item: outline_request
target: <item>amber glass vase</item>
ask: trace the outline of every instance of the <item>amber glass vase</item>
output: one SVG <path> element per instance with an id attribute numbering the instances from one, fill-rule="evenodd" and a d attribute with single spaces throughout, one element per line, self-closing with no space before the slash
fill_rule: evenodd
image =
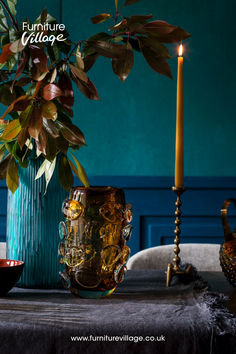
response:
<path id="1" fill-rule="evenodd" d="M 131 207 L 129 204 L 125 204 L 124 190 L 111 187 L 76 187 L 71 190 L 69 198 L 64 201 L 62 208 L 65 220 L 60 223 L 59 228 L 59 232 L 61 240 L 59 247 L 59 262 L 65 265 L 65 270 L 60 274 L 64 286 L 69 289 L 75 295 L 87 298 L 97 298 L 109 295 L 114 291 L 118 283 L 123 280 L 126 269 L 125 265 L 129 257 L 130 250 L 126 243 L 129 239 L 131 235 L 132 227 L 130 224 L 132 218 Z"/>
<path id="2" fill-rule="evenodd" d="M 226 277 L 231 284 L 232 286 L 236 287 L 236 232 L 232 232 L 229 225 L 228 221 L 227 212 L 228 206 L 233 202 L 236 208 L 236 199 L 234 198 L 230 198 L 232 199 L 228 199 L 223 203 L 221 211 L 222 221 L 224 232 L 225 238 L 225 242 L 221 245 L 220 250 L 220 263 L 223 271 Z"/>

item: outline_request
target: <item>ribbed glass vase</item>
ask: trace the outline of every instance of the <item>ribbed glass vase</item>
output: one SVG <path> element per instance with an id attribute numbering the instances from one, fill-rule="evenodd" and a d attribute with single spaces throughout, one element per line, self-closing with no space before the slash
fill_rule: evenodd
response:
<path id="1" fill-rule="evenodd" d="M 61 205 L 66 196 L 66 192 L 62 188 L 59 182 L 57 172 L 57 165 L 52 178 L 48 186 L 47 192 L 44 196 L 45 188 L 45 180 L 44 176 L 35 181 L 35 177 L 40 166 L 43 160 L 40 158 L 30 160 L 28 168 L 19 168 L 19 186 L 15 193 L 8 192 L 7 231 L 7 259 L 21 260 L 25 262 L 24 270 L 17 286 L 28 288 L 56 288 L 61 287 L 61 282 L 58 274 L 60 267 L 57 257 L 59 239 L 58 232 L 58 224 L 61 219 Z"/>

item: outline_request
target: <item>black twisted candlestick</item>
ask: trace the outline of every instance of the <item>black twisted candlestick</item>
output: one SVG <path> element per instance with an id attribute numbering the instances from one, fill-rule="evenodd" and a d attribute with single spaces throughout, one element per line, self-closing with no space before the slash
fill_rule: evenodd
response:
<path id="1" fill-rule="evenodd" d="M 175 234 L 174 245 L 175 243 L 174 252 L 175 255 L 173 259 L 173 264 L 171 263 L 168 264 L 167 273 L 166 285 L 169 287 L 171 282 L 172 277 L 176 275 L 182 275 L 187 273 L 189 274 L 192 270 L 192 266 L 190 265 L 185 269 L 187 270 L 181 270 L 179 267 L 181 260 L 179 256 L 180 250 L 179 243 L 180 245 L 180 237 L 179 237 L 181 233 L 180 227 L 181 223 L 181 207 L 182 203 L 181 200 L 181 196 L 184 192 L 186 190 L 182 187 L 172 187 L 172 190 L 176 193 L 177 197 L 175 204 L 176 207 L 175 214 L 176 217 L 175 222 L 176 227 L 174 232 Z"/>

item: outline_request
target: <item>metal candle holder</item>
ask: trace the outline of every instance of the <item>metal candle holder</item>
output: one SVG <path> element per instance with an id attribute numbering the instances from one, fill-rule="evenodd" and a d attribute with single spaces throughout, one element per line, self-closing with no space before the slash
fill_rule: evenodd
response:
<path id="1" fill-rule="evenodd" d="M 181 196 L 185 191 L 186 190 L 182 187 L 172 187 L 172 189 L 175 193 L 177 195 L 177 199 L 175 203 L 176 207 L 175 214 L 176 217 L 175 222 L 176 227 L 174 232 L 175 234 L 174 245 L 175 243 L 174 251 L 175 255 L 173 259 L 173 263 L 168 263 L 167 273 L 166 286 L 169 287 L 173 276 L 182 276 L 186 274 L 190 275 L 192 272 L 192 266 L 190 263 L 185 270 L 184 270 L 179 267 L 181 260 L 179 256 L 180 250 L 179 243 L 180 245 L 180 239 L 179 237 L 181 233 L 180 227 L 181 221 L 181 207 L 182 203 L 181 200 Z"/>

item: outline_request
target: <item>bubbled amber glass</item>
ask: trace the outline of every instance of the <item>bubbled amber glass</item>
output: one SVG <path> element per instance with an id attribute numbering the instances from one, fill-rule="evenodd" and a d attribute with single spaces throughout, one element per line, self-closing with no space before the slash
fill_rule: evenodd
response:
<path id="1" fill-rule="evenodd" d="M 231 284 L 232 286 L 236 287 L 236 229 L 233 233 L 229 225 L 227 213 L 228 212 L 228 208 L 231 203 L 235 205 L 236 208 L 236 198 L 231 198 L 226 200 L 225 200 L 222 206 L 221 213 L 222 221 L 224 232 L 225 238 L 225 242 L 221 245 L 220 250 L 220 263 L 223 271 L 226 277 Z"/>
<path id="2" fill-rule="evenodd" d="M 125 265 L 129 257 L 130 250 L 126 243 L 129 239 L 131 234 L 132 228 L 130 224 L 132 217 L 131 210 L 131 206 L 125 204 L 124 190 L 111 187 L 77 187 L 72 189 L 69 198 L 64 201 L 62 209 L 65 220 L 60 223 L 59 230 L 61 241 L 59 247 L 59 261 L 65 265 L 65 271 L 60 273 L 64 286 L 70 289 L 73 294 L 83 297 L 94 298 L 110 295 L 115 289 L 118 283 L 123 280 L 126 269 Z"/>

